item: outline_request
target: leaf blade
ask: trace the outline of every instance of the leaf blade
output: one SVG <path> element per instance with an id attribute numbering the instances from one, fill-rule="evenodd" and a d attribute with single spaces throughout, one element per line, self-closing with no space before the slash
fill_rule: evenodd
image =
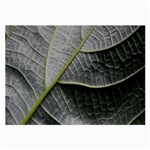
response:
<path id="1" fill-rule="evenodd" d="M 6 70 L 7 74 L 6 79 L 9 84 L 15 86 L 18 91 L 14 91 L 13 87 L 6 85 L 7 92 L 6 93 L 6 103 L 7 124 L 20 124 L 23 117 L 21 116 L 25 116 L 26 120 L 21 123 L 36 124 L 108 124 L 121 124 L 125 121 L 113 122 L 109 123 L 109 119 L 107 117 L 107 113 L 105 113 L 106 120 L 98 121 L 102 116 L 97 120 L 97 116 L 95 110 L 95 103 L 92 96 L 96 96 L 94 91 L 98 91 L 112 89 L 130 81 L 137 76 L 143 72 L 145 55 L 144 50 L 145 47 L 143 43 L 145 42 L 144 35 L 145 31 L 137 36 L 139 38 L 143 37 L 143 41 L 138 41 L 135 37 L 131 43 L 137 48 L 129 47 L 133 51 L 133 55 L 129 54 L 125 54 L 129 62 L 133 60 L 137 60 L 141 63 L 138 66 L 136 62 L 133 62 L 135 69 L 126 68 L 127 75 L 122 77 L 122 79 L 111 75 L 109 77 L 118 79 L 109 84 L 111 81 L 105 83 L 106 78 L 103 78 L 102 84 L 95 85 L 97 79 L 101 78 L 101 74 L 95 72 L 98 64 L 97 57 L 93 58 L 93 53 L 106 53 L 106 51 L 89 51 L 85 53 L 82 51 L 85 44 L 91 35 L 93 35 L 95 27 L 88 26 L 78 27 L 72 26 L 73 27 L 65 26 L 59 27 L 59 35 L 58 33 L 54 36 L 54 27 L 38 26 L 26 26 L 24 27 L 16 26 L 13 31 L 6 44 L 6 63 L 7 67 L 12 66 L 11 71 Z M 132 96 L 131 101 L 135 103 L 134 99 L 137 99 L 136 107 L 132 113 L 137 113 L 141 108 L 144 109 L 144 94 L 139 94 L 139 96 Z M 74 72 L 73 75 L 68 78 L 71 82 L 64 82 L 64 75 L 69 75 L 68 71 L 72 66 L 77 58 L 79 64 L 74 65 L 77 72 L 71 68 L 70 71 Z M 144 92 L 143 80 L 142 82 L 136 82 L 137 88 L 130 88 L 129 92 L 133 91 L 132 93 L 138 94 L 138 93 L 133 92 L 143 85 L 141 92 Z M 135 29 L 134 33 L 130 33 L 133 35 L 126 36 L 124 40 L 119 43 L 122 44 L 138 32 L 139 28 L 133 27 Z M 106 50 L 110 52 L 112 59 L 116 60 L 115 54 L 108 45 Z M 73 78 L 75 75 L 83 78 L 83 80 L 79 79 L 79 82 L 73 82 Z M 69 90 L 72 91 L 71 87 L 73 88 L 76 96 L 72 98 L 66 94 L 72 95 Z M 89 84 L 84 84 L 85 75 L 89 78 Z M 71 48 L 71 39 L 74 39 L 76 46 Z M 91 94 L 91 101 L 84 95 L 84 93 Z M 26 82 L 28 82 L 29 86 L 21 86 L 24 88 L 19 88 L 19 86 Z M 20 103 L 26 102 L 31 108 L 25 109 L 25 105 Z M 103 61 L 106 65 L 110 65 L 112 62 L 107 63 L 108 57 Z M 66 54 L 70 51 L 72 56 L 66 59 Z M 12 72 L 20 71 L 18 78 Z M 28 97 L 29 93 L 36 96 L 34 98 Z M 86 103 L 78 103 L 81 96 L 83 101 Z M 85 67 L 85 63 L 91 63 L 91 66 Z M 85 70 L 92 72 L 89 77 Z M 75 38 L 74 34 L 78 32 L 79 37 Z M 118 43 L 112 46 L 115 50 Z M 59 65 L 62 60 L 66 62 L 59 66 Z M 52 58 L 53 54 L 56 58 L 53 62 Z M 111 69 L 107 69 L 108 74 L 111 73 Z M 87 86 L 90 88 L 83 87 L 81 88 L 79 85 Z M 124 60 L 123 56 L 118 53 L 123 61 Z M 14 116 L 16 123 L 11 114 L 12 111 Z M 79 89 L 84 90 L 84 92 L 80 93 Z M 58 66 L 58 70 L 54 71 L 56 67 L 54 66 Z M 120 102 L 116 100 L 118 103 L 121 110 Z M 127 29 L 123 27 L 121 32 Z M 82 30 L 79 36 L 79 28 Z M 107 101 L 111 98 L 106 99 L 106 107 L 107 105 Z M 70 85 L 76 83 L 80 84 L 78 85 Z M 22 93 L 27 96 L 18 95 Z M 81 66 L 83 70 L 78 70 Z M 140 79 L 145 79 L 142 75 Z M 84 105 L 82 110 L 80 105 Z M 132 114 L 132 119 L 136 114 Z M 95 116 L 93 116 L 93 111 L 94 109 Z M 54 67 L 48 67 L 53 64 Z M 105 87 L 104 89 L 100 89 L 100 87 Z M 139 55 L 134 52 L 138 51 Z M 119 48 L 119 52 L 123 50 Z M 11 109 L 7 109 L 8 105 Z M 77 44 L 80 47 L 76 48 Z M 84 63 L 82 58 L 85 58 Z M 89 56 L 90 61 L 87 60 Z M 55 60 L 61 61 L 59 63 Z M 117 67 L 113 70 L 116 71 Z M 125 51 L 128 48 L 124 48 Z M 55 72 L 54 76 L 52 72 Z M 46 61 L 48 65 L 46 66 Z M 59 82 L 60 76 L 61 80 Z M 62 31 L 63 37 L 61 34 Z M 82 39 L 85 38 L 85 41 Z M 64 35 L 66 35 L 66 39 Z M 25 100 L 23 100 L 25 96 Z M 118 116 L 119 112 L 117 112 Z"/>
<path id="2" fill-rule="evenodd" d="M 26 124 L 29 120 L 33 114 L 40 105 L 49 92 L 54 86 L 58 81 L 61 76 L 64 72 L 75 57 L 84 43 L 85 41 L 93 30 L 93 28 L 91 28 L 91 30 L 89 32 L 83 40 L 75 52 L 70 59 L 64 66 L 55 79 L 45 90 L 41 96 L 37 101 L 35 104 L 23 120 L 21 124 Z"/>

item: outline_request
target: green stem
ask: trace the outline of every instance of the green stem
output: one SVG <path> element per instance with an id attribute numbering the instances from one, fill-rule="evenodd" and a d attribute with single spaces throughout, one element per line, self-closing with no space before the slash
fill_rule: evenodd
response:
<path id="1" fill-rule="evenodd" d="M 6 33 L 4 34 L 8 36 L 7 37 L 5 41 L 6 45 L 7 43 L 7 42 L 12 32 L 14 27 L 12 27 L 14 26 L 10 27 L 10 29 L 8 33 Z"/>
<path id="2" fill-rule="evenodd" d="M 21 124 L 26 124 L 29 120 L 33 114 L 37 109 L 40 105 L 49 92 L 55 85 L 58 81 L 61 76 L 65 71 L 76 56 L 83 45 L 87 39 L 94 29 L 94 25 L 89 32 L 83 40 L 78 48 L 67 63 L 65 65 L 60 72 L 53 82 L 51 83 L 49 87 L 47 87 L 41 96 L 37 101 L 31 110 L 26 116 L 22 122 Z"/>

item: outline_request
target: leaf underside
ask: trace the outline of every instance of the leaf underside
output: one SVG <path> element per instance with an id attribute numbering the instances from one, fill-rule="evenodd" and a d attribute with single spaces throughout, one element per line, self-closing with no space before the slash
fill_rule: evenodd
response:
<path id="1" fill-rule="evenodd" d="M 145 26 L 6 26 L 6 32 L 5 36 L 6 42 L 6 124 L 10 125 L 14 124 L 47 125 L 63 125 L 68 124 L 77 125 L 81 124 L 85 125 L 108 124 L 112 125 L 119 124 L 137 124 L 141 125 L 145 124 Z"/>

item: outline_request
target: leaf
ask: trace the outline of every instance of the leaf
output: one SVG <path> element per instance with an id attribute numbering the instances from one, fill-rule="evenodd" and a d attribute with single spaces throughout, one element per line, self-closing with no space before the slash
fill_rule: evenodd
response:
<path id="1" fill-rule="evenodd" d="M 140 114 L 143 114 L 145 107 L 145 72 L 144 68 L 145 64 L 145 26 L 132 26 L 14 26 L 10 27 L 6 27 L 6 34 L 8 35 L 6 41 L 6 124 L 138 124 L 136 123 L 145 124 L 145 118 L 140 119 Z"/>
<path id="2" fill-rule="evenodd" d="M 133 120 L 130 124 L 132 125 L 136 125 L 134 124 L 139 125 L 144 125 L 145 123 L 145 111 L 144 111 L 140 114 L 139 115 L 139 116 Z"/>

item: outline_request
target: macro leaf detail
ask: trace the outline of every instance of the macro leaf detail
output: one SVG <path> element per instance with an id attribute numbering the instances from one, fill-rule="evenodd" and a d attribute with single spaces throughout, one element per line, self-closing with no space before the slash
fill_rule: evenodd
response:
<path id="1" fill-rule="evenodd" d="M 145 26 L 6 26 L 6 124 L 77 124 L 75 125 L 84 124 L 90 125 L 95 124 L 145 124 Z"/>

